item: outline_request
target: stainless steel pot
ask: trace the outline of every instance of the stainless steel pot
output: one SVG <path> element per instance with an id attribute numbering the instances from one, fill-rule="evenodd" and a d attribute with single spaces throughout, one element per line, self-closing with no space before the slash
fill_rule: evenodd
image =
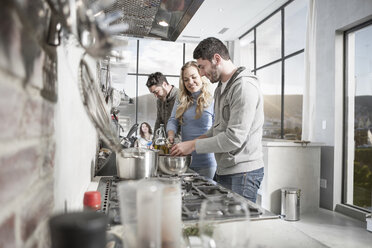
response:
<path id="1" fill-rule="evenodd" d="M 156 176 L 157 171 L 158 167 L 158 150 L 155 150 L 143 148 L 126 148 L 128 149 L 123 149 L 121 153 L 117 155 L 116 165 L 117 171 L 117 175 L 122 179 L 139 179 L 143 178 Z"/>
<path id="2" fill-rule="evenodd" d="M 191 155 L 183 156 L 173 156 L 160 154 L 158 159 L 159 165 L 159 169 L 164 173 L 174 175 L 179 175 L 185 173 L 187 169 L 191 163 Z"/>

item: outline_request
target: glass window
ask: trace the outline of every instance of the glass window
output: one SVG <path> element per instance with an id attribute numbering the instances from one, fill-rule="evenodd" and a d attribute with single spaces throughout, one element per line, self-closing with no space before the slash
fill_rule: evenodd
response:
<path id="1" fill-rule="evenodd" d="M 307 5 L 308 1 L 294 1 L 285 8 L 285 26 L 284 28 L 285 32 L 284 36 L 285 40 L 285 55 L 287 55 L 302 49 L 305 47 L 306 29 Z"/>
<path id="2" fill-rule="evenodd" d="M 241 39 L 240 40 L 240 47 L 241 61 L 241 65 L 244 66 L 251 71 L 255 69 L 254 66 L 254 32 L 252 31 L 249 33 Z"/>
<path id="3" fill-rule="evenodd" d="M 265 121 L 263 129 L 263 137 L 268 138 L 281 138 L 281 63 L 276 63 L 272 65 L 264 68 L 257 71 L 257 75 L 259 78 L 264 98 L 264 107 Z"/>
<path id="4" fill-rule="evenodd" d="M 118 108 L 119 112 L 119 122 L 122 126 L 125 132 L 120 134 L 123 136 L 126 136 L 131 127 L 136 123 L 136 103 L 135 99 L 136 95 L 136 75 L 127 75 L 125 81 L 113 83 L 113 86 L 117 89 L 121 91 L 122 100 Z"/>
<path id="5" fill-rule="evenodd" d="M 120 55 L 123 57 L 125 63 L 129 64 L 128 69 L 128 73 L 136 73 L 137 59 L 137 40 L 134 40 L 130 39 L 129 41 L 128 39 L 128 44 L 127 46 L 120 49 L 121 53 Z"/>
<path id="6" fill-rule="evenodd" d="M 298 55 L 290 58 L 285 61 L 285 80 L 284 107 L 284 139 L 292 139 L 301 140 L 302 128 L 302 114 L 303 94 L 305 78 L 304 65 L 304 54 L 302 53 Z"/>
<path id="7" fill-rule="evenodd" d="M 257 50 L 257 67 L 264 65 L 281 58 L 281 16 L 281 11 L 280 11 L 274 15 L 259 26 L 258 26 L 256 30 L 257 34 L 256 40 Z"/>
<path id="8" fill-rule="evenodd" d="M 194 60 L 193 57 L 193 52 L 196 47 L 199 44 L 197 43 L 185 43 L 185 62 L 186 62 Z"/>
<path id="9" fill-rule="evenodd" d="M 139 76 L 138 79 L 138 87 L 139 91 L 138 98 L 138 122 L 139 124 L 145 121 L 149 123 L 153 129 L 155 124 L 156 118 L 157 109 L 156 108 L 156 97 L 152 94 L 149 91 L 146 85 L 146 82 L 148 77 L 146 76 Z"/>
<path id="10" fill-rule="evenodd" d="M 150 93 L 146 85 L 147 80 L 149 76 L 138 76 L 138 116 L 137 116 L 139 125 L 140 124 L 144 121 L 148 122 L 151 126 L 153 128 L 155 124 L 157 112 L 157 105 L 156 103 L 157 99 L 154 95 Z M 168 75 L 167 79 L 168 83 L 175 86 L 177 88 L 178 88 L 179 82 L 179 77 L 169 77 Z"/>
<path id="11" fill-rule="evenodd" d="M 178 75 L 181 68 L 183 64 L 183 43 L 169 42 L 165 41 L 151 40 L 142 39 L 144 40 L 140 40 L 139 49 L 139 74 L 150 74 L 158 71 L 166 75 Z"/>
<path id="12" fill-rule="evenodd" d="M 372 182 L 372 25 L 347 33 L 347 77 L 347 103 L 345 125 L 347 128 L 345 135 L 346 139 L 346 176 L 346 203 L 370 210 L 371 212 Z"/>

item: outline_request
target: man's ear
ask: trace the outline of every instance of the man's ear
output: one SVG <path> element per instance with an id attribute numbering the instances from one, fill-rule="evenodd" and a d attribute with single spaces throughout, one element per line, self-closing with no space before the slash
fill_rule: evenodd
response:
<path id="1" fill-rule="evenodd" d="M 167 86 L 167 84 L 164 80 L 162 84 L 163 88 L 166 88 Z"/>
<path id="2" fill-rule="evenodd" d="M 222 58 L 221 57 L 218 53 L 215 53 L 213 56 L 212 62 L 216 64 L 216 65 L 220 64 Z"/>

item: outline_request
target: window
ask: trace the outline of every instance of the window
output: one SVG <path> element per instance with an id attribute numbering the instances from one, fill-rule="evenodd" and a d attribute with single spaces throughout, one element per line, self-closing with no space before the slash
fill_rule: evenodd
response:
<path id="1" fill-rule="evenodd" d="M 180 70 L 185 61 L 192 60 L 193 52 L 198 43 L 188 43 L 170 42 L 146 39 L 130 39 L 127 46 L 117 52 L 124 57 L 123 61 L 118 62 L 114 61 L 110 61 L 111 71 L 112 86 L 122 92 L 122 100 L 121 105 L 117 108 L 120 110 L 119 117 L 120 124 L 124 127 L 124 132 L 120 135 L 126 135 L 130 127 L 136 123 L 140 124 L 145 121 L 154 127 L 157 112 L 156 107 L 156 98 L 148 90 L 146 83 L 149 74 L 159 71 L 166 75 L 168 82 L 178 88 L 179 86 L 179 76 Z"/>
<path id="2" fill-rule="evenodd" d="M 353 205 L 371 211 L 372 191 L 371 193 L 372 185 L 372 21 L 345 32 L 345 110 L 345 131 L 344 135 L 345 147 L 345 164 L 344 171 L 345 178 L 344 203 Z"/>
<path id="3" fill-rule="evenodd" d="M 241 64 L 251 69 L 251 71 L 259 77 L 264 96 L 264 104 L 265 120 L 263 134 L 263 138 L 286 139 L 290 139 L 301 140 L 302 126 L 302 115 L 303 93 L 305 80 L 304 65 L 304 53 L 306 33 L 306 25 L 307 1 L 297 1 L 289 1 L 265 19 L 259 23 L 240 38 Z"/>

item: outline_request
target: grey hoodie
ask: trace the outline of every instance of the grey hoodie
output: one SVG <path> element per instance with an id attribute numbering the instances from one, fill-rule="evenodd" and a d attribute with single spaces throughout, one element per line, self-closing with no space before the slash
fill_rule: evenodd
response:
<path id="1" fill-rule="evenodd" d="M 197 140 L 195 145 L 196 153 L 215 153 L 215 157 L 217 162 L 217 175 L 226 175 L 246 172 L 255 170 L 263 167 L 262 142 L 262 129 L 264 121 L 263 102 L 263 98 L 259 83 L 255 76 L 246 71 L 244 67 L 240 67 L 237 71 L 227 83 L 225 90 L 221 93 L 221 82 L 217 87 L 214 94 L 215 103 L 214 107 L 215 115 L 215 121 L 213 126 L 205 134 L 208 138 Z"/>

